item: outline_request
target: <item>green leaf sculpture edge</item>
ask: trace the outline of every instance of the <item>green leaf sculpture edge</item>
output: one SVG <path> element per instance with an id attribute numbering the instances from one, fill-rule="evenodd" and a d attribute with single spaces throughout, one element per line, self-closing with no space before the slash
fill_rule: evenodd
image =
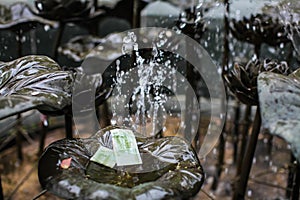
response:
<path id="1" fill-rule="evenodd" d="M 297 70 L 291 74 L 287 76 L 274 73 L 270 72 L 266 72 L 262 73 L 258 76 L 258 90 L 260 106 L 261 109 L 262 123 L 263 128 L 268 129 L 271 134 L 281 137 L 291 145 L 294 156 L 300 161 L 300 137 L 299 133 L 300 127 L 300 117 L 299 113 L 300 105 L 300 70 Z"/>

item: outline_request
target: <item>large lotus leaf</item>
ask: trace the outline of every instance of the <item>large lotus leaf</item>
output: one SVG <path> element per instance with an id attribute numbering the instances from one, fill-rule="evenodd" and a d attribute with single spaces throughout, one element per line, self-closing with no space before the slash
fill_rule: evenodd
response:
<path id="1" fill-rule="evenodd" d="M 108 61 L 106 64 L 108 65 L 112 61 L 122 55 L 123 36 L 124 38 L 126 33 L 113 33 L 103 38 L 87 35 L 89 36 L 78 36 L 71 39 L 70 41 L 58 49 L 60 53 L 69 57 L 73 59 L 74 61 L 79 62 L 83 60 L 87 57 L 91 57 L 94 56 L 104 61 Z"/>
<path id="2" fill-rule="evenodd" d="M 71 39 L 67 43 L 63 45 L 59 48 L 59 52 L 64 55 L 67 56 L 77 62 L 79 62 L 89 57 L 97 57 L 103 61 L 103 66 L 107 67 L 111 62 L 124 54 L 122 50 L 124 43 L 123 39 L 125 38 L 128 33 L 126 32 L 120 32 L 118 33 L 112 33 L 108 35 L 103 38 L 100 38 L 95 36 L 87 35 L 81 36 L 77 36 Z M 155 36 L 161 33 L 145 32 L 137 32 L 139 37 L 136 38 L 138 42 L 136 43 L 143 45 L 148 43 L 152 41 L 157 44 L 164 46 L 169 46 L 166 48 L 170 48 L 170 44 L 174 46 L 179 45 L 181 41 L 178 40 L 172 36 L 167 36 L 169 42 L 165 42 L 165 44 L 158 39 L 160 38 Z"/>
<path id="3" fill-rule="evenodd" d="M 0 106 L 1 110 L 0 115 L 0 119 L 31 109 L 37 108 L 41 111 L 50 112 L 60 112 L 67 106 L 71 105 L 71 95 L 74 79 L 74 73 L 70 71 L 63 71 L 58 64 L 51 59 L 45 56 L 26 56 L 10 62 L 0 64 Z"/>
<path id="4" fill-rule="evenodd" d="M 35 15 L 31 9 L 27 4 L 19 2 L 19 3 L 12 4 L 9 8 L 6 7 L 2 5 L 0 5 L 1 16 L 0 19 L 0 29 L 5 29 L 18 30 L 22 29 L 22 31 L 27 31 L 31 29 L 34 25 L 39 24 L 49 25 L 53 27 L 57 27 L 59 23 L 52 21 L 51 21 Z"/>
<path id="5" fill-rule="evenodd" d="M 89 21 L 100 17 L 104 14 L 104 10 L 100 9 L 94 9 L 94 1 L 92 0 L 34 0 L 39 15 L 47 19 L 54 20 L 58 20 L 62 22 L 80 22 L 80 23 Z"/>
<path id="6" fill-rule="evenodd" d="M 259 100 L 261 109 L 262 123 L 263 127 L 269 130 L 271 134 L 273 134 L 281 137 L 291 144 L 293 152 L 296 158 L 300 161 L 300 137 L 299 133 L 300 129 L 300 114 L 299 116 L 300 108 L 300 71 L 298 70 L 288 76 L 277 74 L 270 72 L 265 72 L 259 75 L 258 80 L 258 86 Z"/>
<path id="7" fill-rule="evenodd" d="M 89 15 L 93 10 L 93 1 L 91 0 L 39 0 L 35 0 L 35 4 L 38 11 L 39 11 L 39 15 L 40 15 L 46 18 L 56 20 L 60 20 L 75 17 L 84 17 L 89 16 Z"/>
<path id="8" fill-rule="evenodd" d="M 122 166 L 110 168 L 100 164 L 88 161 L 97 150 L 101 146 L 112 148 L 112 139 L 110 130 L 117 127 L 107 127 L 89 138 L 85 139 L 64 139 L 53 143 L 49 145 L 39 160 L 38 175 L 42 187 L 60 197 L 68 199 L 139 199 L 143 200 L 152 199 L 186 199 L 197 194 L 203 184 L 204 176 L 202 168 L 196 155 L 189 145 L 183 139 L 176 137 L 168 137 L 159 139 L 149 138 L 141 138 L 136 134 L 138 147 L 143 163 L 140 165 Z M 65 160 L 71 158 L 70 166 L 66 168 L 61 168 L 61 163 Z"/>

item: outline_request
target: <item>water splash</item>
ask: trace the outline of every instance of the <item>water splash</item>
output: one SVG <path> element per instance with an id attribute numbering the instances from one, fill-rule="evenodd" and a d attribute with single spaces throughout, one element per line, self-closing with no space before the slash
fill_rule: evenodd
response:
<path id="1" fill-rule="evenodd" d="M 122 115 L 117 112 L 118 110 L 122 109 L 122 105 L 124 104 L 124 99 L 121 94 L 122 94 L 122 87 L 121 89 L 122 84 L 126 83 L 124 79 L 125 73 L 124 72 L 120 70 L 120 60 L 117 60 L 116 63 L 116 77 L 114 81 L 115 81 L 116 85 L 117 94 L 115 97 L 116 101 L 112 104 L 112 108 L 115 112 L 111 113 L 113 114 L 111 121 L 111 124 L 114 125 L 121 125 L 122 121 L 124 120 Z"/>
<path id="2" fill-rule="evenodd" d="M 133 33 L 135 32 L 129 32 L 128 35 L 123 38 L 122 53 L 125 54 L 131 53 L 133 50 L 137 51 L 138 49 L 137 38 L 135 34 Z"/>
<path id="3" fill-rule="evenodd" d="M 167 112 L 166 104 L 170 98 L 168 91 L 176 92 L 177 83 L 175 74 L 177 71 L 172 66 L 172 62 L 169 60 L 162 60 L 161 57 L 163 57 L 162 52 L 159 51 L 158 47 L 166 44 L 168 40 L 168 33 L 162 30 L 153 41 L 150 59 L 144 57 L 140 51 L 137 41 L 137 37 L 134 32 L 129 32 L 123 39 L 122 51 L 125 56 L 131 55 L 134 60 L 130 70 L 125 72 L 121 70 L 123 64 L 118 59 L 116 62 L 116 77 L 114 81 L 115 83 L 116 95 L 112 103 L 113 116 L 111 122 L 114 125 L 128 125 L 145 136 L 154 136 L 160 131 L 165 129 L 164 124 Z M 165 87 L 164 83 L 168 78 L 172 84 Z M 175 104 L 171 106 L 171 110 L 177 109 L 177 105 Z M 127 88 L 126 85 L 135 86 L 134 88 Z M 123 109 L 128 109 L 129 116 Z M 125 100 L 129 98 L 129 103 Z"/>

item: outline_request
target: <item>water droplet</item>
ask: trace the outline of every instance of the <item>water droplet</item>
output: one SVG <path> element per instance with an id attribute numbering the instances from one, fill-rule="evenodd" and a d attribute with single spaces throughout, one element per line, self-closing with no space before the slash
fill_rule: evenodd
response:
<path id="1" fill-rule="evenodd" d="M 280 43 L 280 48 L 284 48 L 284 43 Z"/>
<path id="2" fill-rule="evenodd" d="M 269 164 L 270 167 L 273 166 L 273 161 L 270 161 Z"/>
<path id="3" fill-rule="evenodd" d="M 37 7 L 39 10 L 43 10 L 43 4 L 41 3 L 37 3 Z"/>
<path id="4" fill-rule="evenodd" d="M 246 23 L 246 28 L 249 29 L 250 29 L 250 24 L 248 23 Z"/>
<path id="5" fill-rule="evenodd" d="M 172 32 L 168 30 L 167 32 L 166 30 L 166 35 L 167 37 L 171 37 L 172 36 Z"/>
<path id="6" fill-rule="evenodd" d="M 23 44 L 26 40 L 26 36 L 22 36 L 21 41 Z"/>
<path id="7" fill-rule="evenodd" d="M 269 161 L 270 157 L 267 155 L 266 155 L 264 160 L 267 161 Z"/>
<path id="8" fill-rule="evenodd" d="M 216 155 L 217 153 L 217 149 L 215 147 L 213 150 L 213 154 Z"/>
<path id="9" fill-rule="evenodd" d="M 271 169 L 274 173 L 277 173 L 278 171 L 278 167 L 276 166 L 272 166 Z"/>
<path id="10" fill-rule="evenodd" d="M 44 29 L 46 32 L 50 30 L 50 26 L 49 25 L 45 25 L 44 28 Z"/>
<path id="11" fill-rule="evenodd" d="M 221 74 L 222 74 L 222 68 L 218 68 L 218 73 Z"/>
<path id="12" fill-rule="evenodd" d="M 114 119 L 111 119 L 111 125 L 113 125 L 113 126 L 117 124 L 117 123 L 116 119 L 112 118 Z"/>
<path id="13" fill-rule="evenodd" d="M 250 197 L 252 197 L 252 190 L 249 189 L 247 192 L 247 196 Z"/>
<path id="14" fill-rule="evenodd" d="M 182 29 L 186 26 L 186 23 L 182 23 L 178 26 Z"/>

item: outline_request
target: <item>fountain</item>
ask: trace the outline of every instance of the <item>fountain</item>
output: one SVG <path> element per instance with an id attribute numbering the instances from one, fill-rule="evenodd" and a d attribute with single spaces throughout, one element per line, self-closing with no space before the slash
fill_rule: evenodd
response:
<path id="1" fill-rule="evenodd" d="M 109 199 L 116 195 L 122 195 L 132 199 L 141 196 L 145 198 L 152 198 L 152 185 L 159 187 L 160 192 L 156 191 L 155 198 L 161 199 L 169 197 L 187 198 L 195 195 L 199 190 L 202 184 L 202 170 L 196 154 L 190 145 L 198 130 L 199 116 L 200 110 L 196 110 L 192 114 L 191 122 L 196 128 L 187 134 L 180 135 L 182 127 L 170 137 L 163 137 L 162 133 L 165 129 L 165 121 L 168 116 L 174 115 L 184 121 L 183 103 L 178 100 L 180 95 L 185 94 L 185 89 L 192 88 L 184 76 L 184 67 L 187 59 L 202 75 L 208 86 L 212 97 L 216 98 L 216 104 L 222 91 L 222 85 L 215 91 L 216 83 L 221 84 L 220 76 L 204 50 L 194 41 L 183 35 L 179 35 L 172 30 L 150 28 L 129 31 L 125 34 L 121 48 L 123 54 L 104 70 L 101 68 L 90 70 L 91 66 L 102 66 L 100 61 L 95 58 L 95 63 L 89 66 L 84 62 L 82 78 L 78 77 L 73 92 L 73 112 L 75 125 L 79 127 L 85 126 L 84 130 L 92 134 L 88 139 L 67 139 L 56 142 L 50 145 L 41 157 L 39 164 L 39 177 L 43 188 L 61 197 L 68 198 L 81 198 L 86 195 L 96 197 L 105 193 L 105 198 Z M 112 127 L 97 127 L 97 120 L 94 114 L 95 108 L 93 93 L 95 91 L 94 84 L 98 81 L 92 77 L 98 69 L 103 75 L 103 88 L 112 88 L 111 97 Z M 119 149 L 125 148 L 130 143 L 120 140 L 124 145 L 118 148 L 114 142 L 114 133 L 132 132 L 137 144 L 138 153 L 141 157 L 138 162 L 125 167 L 124 160 L 118 164 Z M 205 156 L 216 143 L 222 124 L 219 120 L 212 119 L 206 139 L 207 143 L 203 143 L 203 148 L 200 152 L 201 157 Z M 195 104 L 195 108 L 199 108 L 195 92 L 187 94 L 186 98 L 190 98 Z M 194 45 L 192 52 L 182 53 L 180 45 L 186 48 L 186 44 Z M 181 176 L 181 166 L 186 166 L 185 170 L 190 170 L 188 177 Z M 216 108 L 212 108 L 212 115 L 222 118 L 222 113 Z M 208 78 L 208 72 L 216 77 L 213 83 Z M 188 181 L 187 188 L 181 188 L 183 179 Z M 50 165 L 55 167 L 50 172 L 44 169 Z M 181 163 L 190 160 L 193 165 Z M 87 119 L 95 125 L 86 124 Z M 181 155 L 179 160 L 174 153 Z M 170 181 L 176 180 L 170 187 Z M 114 161 L 113 154 L 116 158 L 116 167 Z M 149 37 L 142 37 L 145 33 Z M 78 137 L 80 137 L 80 132 L 78 128 Z M 107 174 L 106 178 L 100 174 Z"/>
<path id="2" fill-rule="evenodd" d="M 186 199 L 193 198 L 198 199 L 249 198 L 279 198 L 298 199 L 300 183 L 298 131 L 298 92 L 299 72 L 294 70 L 299 65 L 299 3 L 295 1 L 244 1 L 242 7 L 251 5 L 257 9 L 246 9 L 237 7 L 242 1 L 218 1 L 202 2 L 188 1 L 188 6 L 177 0 L 167 1 L 176 8 L 173 13 L 184 10 L 176 21 L 165 21 L 176 26 L 172 30 L 161 28 L 142 28 L 114 34 L 105 29 L 100 35 L 79 35 L 71 39 L 67 44 L 60 45 L 63 28 L 54 39 L 55 51 L 81 64 L 77 68 L 62 65 L 55 55 L 53 60 L 44 56 L 25 56 L 14 60 L 0 64 L 0 120 L 17 115 L 14 131 L 21 131 L 21 113 L 34 109 L 48 116 L 66 115 L 67 136 L 51 143 L 45 150 L 39 160 L 38 173 L 40 184 L 37 191 L 43 190 L 35 199 L 47 192 L 59 197 L 69 199 Z M 1 30 L 26 31 L 35 28 L 54 33 L 51 25 L 78 24 L 84 23 L 95 34 L 95 26 L 83 21 L 98 22 L 102 17 L 117 16 L 134 26 L 138 26 L 140 8 L 153 1 L 119 1 L 110 8 L 101 7 L 91 0 L 82 1 L 36 0 L 38 15 L 33 13 L 33 21 L 11 23 L 10 19 L 0 22 Z M 116 11 L 125 4 L 135 7 L 126 16 Z M 227 98 L 224 91 L 223 80 L 233 97 Z M 6 174 L 1 172 L 0 181 L 7 185 Z M 18 36 L 25 49 L 28 42 L 22 36 Z M 19 195 L 14 192 L 23 190 L 17 184 L 16 189 L 8 196 Z M 60 16 L 59 10 L 73 10 Z M 103 101 L 108 105 L 103 113 Z M 253 108 L 257 108 L 256 114 L 251 114 Z M 232 105 L 237 104 L 235 114 Z M 26 182 L 27 174 L 20 184 Z M 142 23 L 146 13 L 142 12 Z M 43 28 L 43 22 L 50 22 Z M 49 122 L 43 118 L 43 125 Z M 208 54 L 199 44 L 203 44 Z M 226 117 L 226 125 L 222 129 Z"/>

